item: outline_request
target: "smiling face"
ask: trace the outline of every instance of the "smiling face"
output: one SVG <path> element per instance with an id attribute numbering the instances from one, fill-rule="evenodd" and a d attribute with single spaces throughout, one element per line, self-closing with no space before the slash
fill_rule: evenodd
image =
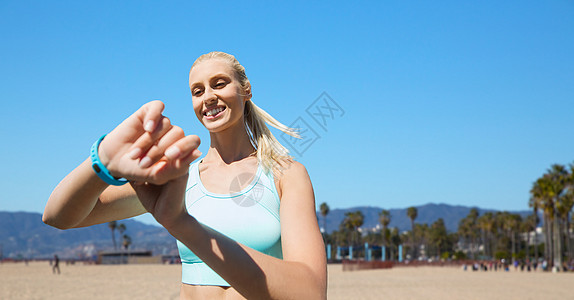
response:
<path id="1" fill-rule="evenodd" d="M 189 80 L 194 110 L 201 123 L 212 133 L 220 132 L 234 126 L 244 126 L 243 122 L 245 101 L 249 100 L 250 96 L 250 88 L 248 82 L 245 91 L 238 80 L 234 70 L 229 63 L 221 59 L 214 58 L 203 61 L 193 67 L 190 73 Z"/>

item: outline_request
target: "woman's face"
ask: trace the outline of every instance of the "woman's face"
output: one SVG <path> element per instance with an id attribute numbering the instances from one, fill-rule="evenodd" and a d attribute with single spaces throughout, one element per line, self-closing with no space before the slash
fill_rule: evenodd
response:
<path id="1" fill-rule="evenodd" d="M 209 59 L 194 66 L 190 73 L 189 80 L 192 95 L 193 107 L 196 115 L 202 124 L 212 133 L 220 132 L 234 126 L 243 126 L 243 118 L 245 101 L 249 99 L 246 95 L 236 77 L 233 68 L 225 61 L 218 59 Z"/>

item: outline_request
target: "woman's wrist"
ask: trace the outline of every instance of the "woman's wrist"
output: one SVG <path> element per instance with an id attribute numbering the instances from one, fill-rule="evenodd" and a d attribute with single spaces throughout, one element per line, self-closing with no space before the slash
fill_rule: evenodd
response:
<path id="1" fill-rule="evenodd" d="M 118 186 L 122 185 L 128 182 L 126 178 L 118 178 L 113 176 L 108 169 L 105 163 L 101 161 L 101 157 L 99 151 L 100 146 L 106 135 L 103 135 L 93 144 L 90 153 L 90 157 L 93 169 L 100 179 L 108 184 Z"/>
<path id="2" fill-rule="evenodd" d="M 105 142 L 103 139 L 98 147 L 98 152 L 100 160 L 105 167 L 109 169 L 109 164 L 110 160 L 106 153 L 105 148 L 103 145 Z"/>

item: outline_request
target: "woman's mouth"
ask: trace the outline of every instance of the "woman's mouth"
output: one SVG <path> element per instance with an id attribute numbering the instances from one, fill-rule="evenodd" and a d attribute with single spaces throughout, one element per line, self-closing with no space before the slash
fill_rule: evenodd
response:
<path id="1" fill-rule="evenodd" d="M 209 119 L 217 118 L 226 108 L 224 107 L 215 107 L 215 108 L 208 110 L 203 113 L 206 118 Z"/>

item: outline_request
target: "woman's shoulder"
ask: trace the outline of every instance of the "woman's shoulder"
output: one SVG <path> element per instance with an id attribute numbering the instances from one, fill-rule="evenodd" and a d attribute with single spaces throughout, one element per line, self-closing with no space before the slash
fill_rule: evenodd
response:
<path id="1" fill-rule="evenodd" d="M 301 163 L 295 160 L 291 160 L 285 164 L 285 175 L 289 176 L 296 175 L 300 175 L 303 173 L 307 174 L 307 170 L 305 166 Z"/>
<path id="2" fill-rule="evenodd" d="M 307 170 L 303 164 L 291 158 L 286 159 L 275 160 L 272 169 L 273 179 L 275 183 L 276 189 L 280 198 L 282 198 L 283 193 L 284 189 L 289 187 L 296 178 L 309 178 Z"/>
<path id="3" fill-rule="evenodd" d="M 277 164 L 275 173 L 278 174 L 277 179 L 282 187 L 284 183 L 302 180 L 310 180 L 308 172 L 306 167 L 301 163 L 295 160 L 291 159 L 289 160 L 284 160 Z"/>

